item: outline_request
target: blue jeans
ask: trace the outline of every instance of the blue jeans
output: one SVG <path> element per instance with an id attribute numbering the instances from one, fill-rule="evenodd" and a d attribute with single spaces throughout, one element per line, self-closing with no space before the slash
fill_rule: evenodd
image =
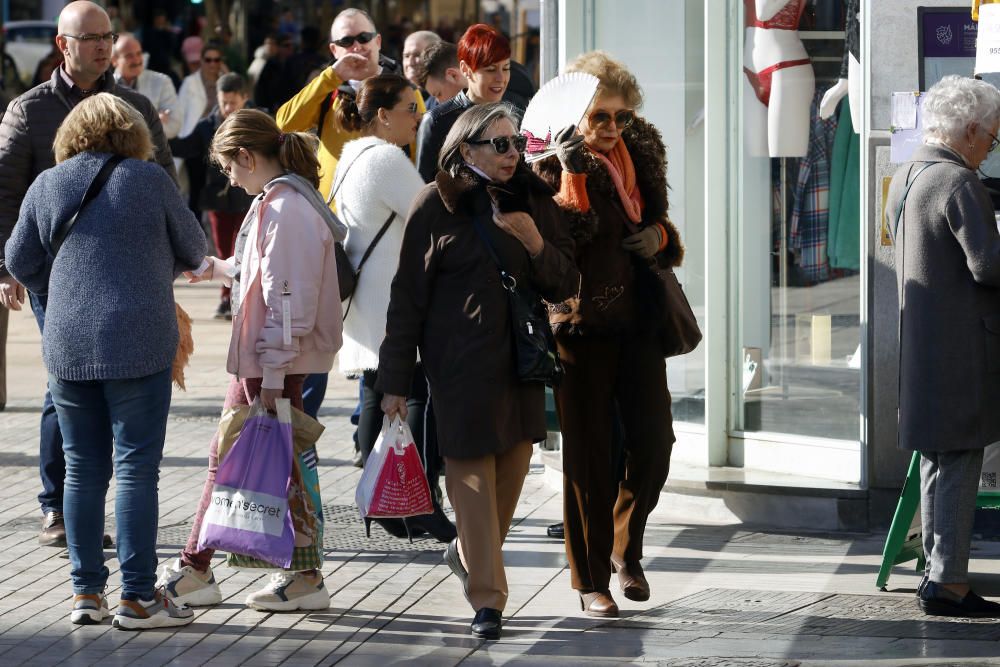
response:
<path id="1" fill-rule="evenodd" d="M 39 459 L 40 476 L 42 484 L 42 491 L 37 497 L 43 513 L 63 511 L 64 480 L 66 470 L 63 449 L 63 440 L 51 394 L 47 389 L 45 394 L 40 424 Z M 44 330 L 45 311 L 47 299 L 45 295 L 39 296 L 29 293 L 29 302 L 40 331 Z"/>
<path id="2" fill-rule="evenodd" d="M 302 401 L 303 399 L 303 411 L 314 419 L 316 419 L 320 408 L 324 400 L 328 382 L 328 373 L 314 373 L 306 376 L 303 388 Z"/>
<path id="3" fill-rule="evenodd" d="M 95 594 L 104 590 L 109 573 L 105 565 L 102 546 L 106 495 L 113 470 L 117 480 L 115 511 L 117 526 L 117 552 L 120 563 L 123 595 L 150 598 L 154 590 L 158 515 L 158 482 L 171 396 L 171 373 L 169 369 L 137 379 L 94 381 L 67 381 L 49 374 L 49 384 L 63 436 L 67 468 L 65 484 L 64 513 L 74 592 L 78 594 Z"/>

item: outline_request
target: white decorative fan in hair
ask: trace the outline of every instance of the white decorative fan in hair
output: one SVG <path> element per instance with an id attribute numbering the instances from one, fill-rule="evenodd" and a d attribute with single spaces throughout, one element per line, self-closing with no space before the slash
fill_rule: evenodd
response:
<path id="1" fill-rule="evenodd" d="M 599 82 L 596 76 L 581 72 L 571 72 L 562 74 L 543 85 L 533 97 L 526 110 L 521 125 L 521 132 L 528 140 L 525 155 L 526 162 L 534 162 L 555 153 L 553 142 L 557 134 L 565 127 L 578 125 L 595 97 Z"/>

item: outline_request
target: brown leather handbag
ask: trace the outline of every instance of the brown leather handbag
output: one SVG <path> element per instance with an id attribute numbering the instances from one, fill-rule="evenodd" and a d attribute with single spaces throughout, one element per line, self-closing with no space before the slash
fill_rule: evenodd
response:
<path id="1" fill-rule="evenodd" d="M 656 326 L 663 356 L 667 358 L 686 354 L 694 350 L 702 339 L 702 334 L 690 304 L 672 268 L 660 265 L 654 257 L 649 259 L 649 270 L 657 279 L 659 293 L 657 299 L 661 306 L 660 322 Z M 633 234 L 639 231 L 639 227 L 628 221 L 627 226 Z"/>

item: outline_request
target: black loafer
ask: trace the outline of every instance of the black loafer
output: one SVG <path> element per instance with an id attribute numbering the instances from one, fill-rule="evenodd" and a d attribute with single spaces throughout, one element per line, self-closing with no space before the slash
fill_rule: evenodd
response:
<path id="1" fill-rule="evenodd" d="M 548 526 L 546 530 L 547 536 L 554 539 L 565 540 L 564 531 L 564 523 L 560 522 L 561 523 L 552 524 Z"/>
<path id="2" fill-rule="evenodd" d="M 472 634 L 480 638 L 492 640 L 500 639 L 502 627 L 502 615 L 500 611 L 492 608 L 482 608 L 477 612 L 473 621 L 470 627 Z"/>
<path id="3" fill-rule="evenodd" d="M 468 587 L 468 579 L 469 575 L 461 560 L 458 548 L 458 541 L 456 537 L 447 546 L 444 553 L 444 559 L 455 576 L 459 578 L 463 592 L 467 600 L 469 600 Z"/>
<path id="4" fill-rule="evenodd" d="M 975 618 L 1000 618 L 1000 604 L 982 598 L 970 590 L 961 600 L 955 600 L 936 583 L 932 581 L 928 581 L 922 592 L 919 602 L 920 608 L 928 615 Z"/>

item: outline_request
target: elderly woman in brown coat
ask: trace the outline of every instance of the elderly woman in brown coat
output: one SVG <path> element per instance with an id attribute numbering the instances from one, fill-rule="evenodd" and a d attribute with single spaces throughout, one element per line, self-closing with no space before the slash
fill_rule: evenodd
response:
<path id="1" fill-rule="evenodd" d="M 657 129 L 634 114 L 641 101 L 641 91 L 632 73 L 600 51 L 580 55 L 566 69 L 590 73 L 599 79 L 598 94 L 578 128 L 583 137 L 561 141 L 558 155 L 535 164 L 539 172 L 558 192 L 576 245 L 575 259 L 583 278 L 580 297 L 551 306 L 550 317 L 566 373 L 555 394 L 563 441 L 565 545 L 573 587 L 579 592 L 582 611 L 591 616 L 615 617 L 619 611 L 608 587 L 614 567 L 625 597 L 642 602 L 651 594 L 640 563 L 646 521 L 666 480 L 674 437 L 664 357 L 653 324 L 658 321 L 659 284 L 649 262 L 676 267 L 684 254 L 677 231 L 668 218 L 665 147 Z M 616 411 L 624 431 L 625 479 L 619 484 L 613 474 L 613 434 Z"/>
<path id="2" fill-rule="evenodd" d="M 554 192 L 522 163 L 519 152 L 525 145 L 508 106 L 500 103 L 477 105 L 463 114 L 451 129 L 442 148 L 438 176 L 416 198 L 406 225 L 398 269 L 391 288 L 386 335 L 379 354 L 376 389 L 385 394 L 381 407 L 388 418 L 406 413 L 405 394 L 409 390 L 418 347 L 435 402 L 439 446 L 446 463 L 446 490 L 456 514 L 458 535 L 444 555 L 476 613 L 470 630 L 479 637 L 498 639 L 508 591 L 501 551 L 528 468 L 533 443 L 546 438 L 543 384 L 520 382 L 515 366 L 510 308 L 497 265 L 475 225 L 488 237 L 506 271 L 521 285 L 529 285 L 546 300 L 560 302 L 578 293 L 580 279 L 571 259 L 573 245 L 552 198 Z"/>
<path id="3" fill-rule="evenodd" d="M 1000 604 L 985 600 L 971 591 L 968 581 L 968 563 L 974 513 L 985 446 L 1000 441 L 1000 242 L 991 199 L 975 171 L 996 146 L 1000 113 L 1000 91 L 985 82 L 953 75 L 945 77 L 929 90 L 922 103 L 924 143 L 894 174 L 886 204 L 895 237 L 895 256 L 900 308 L 898 445 L 903 449 L 920 452 L 921 512 L 926 570 L 918 591 L 919 603 L 925 614 L 974 617 L 1000 617 Z"/>

